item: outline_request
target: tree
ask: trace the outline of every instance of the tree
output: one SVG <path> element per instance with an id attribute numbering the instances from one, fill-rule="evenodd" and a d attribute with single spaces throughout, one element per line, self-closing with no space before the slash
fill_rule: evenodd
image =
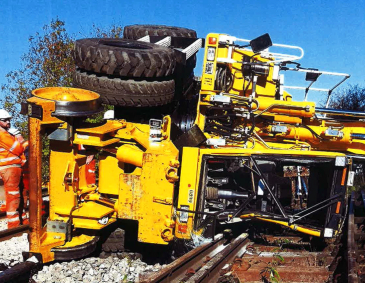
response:
<path id="1" fill-rule="evenodd" d="M 334 94 L 331 102 L 329 106 L 331 108 L 347 110 L 360 111 L 365 111 L 365 88 L 358 85 L 353 85 L 344 90 L 343 92 Z M 364 188 L 365 184 L 365 162 L 360 159 L 354 159 L 353 169 L 355 172 L 355 176 L 354 185 L 352 189 L 360 191 Z M 352 119 L 356 120 L 358 119 L 349 117 L 346 119 Z"/>
<path id="2" fill-rule="evenodd" d="M 7 84 L 2 86 L 2 90 L 5 95 L 2 100 L 4 107 L 15 117 L 16 126 L 21 128 L 23 133 L 25 133 L 26 122 L 26 117 L 19 115 L 19 107 L 20 103 L 30 97 L 32 90 L 43 87 L 60 86 L 72 86 L 72 79 L 75 66 L 72 58 L 73 38 L 68 35 L 65 29 L 63 21 L 57 19 L 51 21 L 50 25 L 43 26 L 43 34 L 37 33 L 33 36 L 29 37 L 29 51 L 21 57 L 22 63 L 22 67 L 18 70 L 12 71 L 6 75 L 7 79 Z"/>
<path id="3" fill-rule="evenodd" d="M 1 101 L 5 108 L 13 115 L 15 122 L 15 126 L 19 128 L 26 136 L 27 117 L 20 115 L 20 103 L 24 101 L 31 96 L 32 90 L 44 87 L 71 87 L 73 84 L 73 79 L 75 66 L 72 54 L 74 47 L 74 41 L 75 37 L 68 34 L 65 27 L 65 22 L 55 18 L 49 25 L 44 25 L 42 34 L 38 32 L 33 36 L 29 37 L 29 51 L 21 57 L 22 63 L 22 67 L 18 70 L 12 71 L 6 75 L 7 79 L 7 83 L 1 87 L 4 96 Z M 122 27 L 115 25 L 106 28 L 98 27 L 94 24 L 90 30 L 89 37 L 121 37 L 122 33 Z"/>
<path id="4" fill-rule="evenodd" d="M 29 37 L 29 51 L 21 57 L 22 65 L 20 69 L 12 71 L 6 75 L 7 83 L 1 87 L 4 96 L 1 100 L 3 107 L 9 111 L 14 118 L 15 123 L 15 127 L 19 128 L 24 136 L 27 137 L 27 117 L 20 114 L 20 104 L 25 101 L 31 96 L 32 90 L 44 87 L 72 87 L 74 78 L 75 66 L 72 54 L 74 47 L 74 42 L 75 36 L 70 36 L 65 29 L 65 22 L 55 18 L 49 25 L 45 25 L 42 32 Z M 123 29 L 115 24 L 109 28 L 101 28 L 94 25 L 91 28 L 90 37 L 121 37 Z M 46 181 L 48 176 L 49 146 L 49 142 L 45 136 L 43 139 L 43 153 L 42 151 L 43 165 L 42 170 L 43 180 Z M 101 115 L 95 119 L 89 119 L 89 123 L 101 119 Z"/>
<path id="5" fill-rule="evenodd" d="M 347 110 L 361 111 L 365 111 L 365 87 L 362 87 L 358 85 L 354 85 L 352 86 L 350 85 L 349 87 L 345 89 L 341 92 L 338 92 L 333 95 L 330 103 L 329 106 L 331 108 Z"/>

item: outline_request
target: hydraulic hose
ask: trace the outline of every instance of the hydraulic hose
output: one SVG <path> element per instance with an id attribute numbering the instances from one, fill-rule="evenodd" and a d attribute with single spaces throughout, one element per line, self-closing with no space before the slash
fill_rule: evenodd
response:
<path id="1" fill-rule="evenodd" d="M 319 230 L 315 230 L 303 227 L 296 224 L 291 224 L 291 225 L 284 221 L 277 220 L 265 218 L 263 218 L 253 213 L 249 213 L 251 214 L 245 214 L 240 216 L 240 218 L 255 218 L 260 220 L 277 224 L 287 227 L 295 231 L 299 231 L 299 232 L 314 236 L 319 237 L 320 237 L 321 233 Z"/>
<path id="2" fill-rule="evenodd" d="M 353 133 L 352 132 L 351 137 L 352 139 L 356 139 L 365 140 L 365 134 Z"/>
<path id="3" fill-rule="evenodd" d="M 275 220 L 263 218 L 258 217 L 256 218 L 265 221 L 282 225 L 291 229 L 295 231 L 297 231 L 314 236 L 319 237 L 320 237 L 321 233 L 320 231 L 316 230 L 314 230 L 302 227 L 298 225 L 294 224 L 289 225 L 287 222 Z"/>

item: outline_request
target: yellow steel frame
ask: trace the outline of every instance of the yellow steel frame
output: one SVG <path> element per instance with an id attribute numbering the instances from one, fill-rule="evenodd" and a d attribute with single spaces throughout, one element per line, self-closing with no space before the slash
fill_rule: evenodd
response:
<path id="1" fill-rule="evenodd" d="M 203 167 L 203 156 L 206 155 L 212 156 L 239 157 L 258 155 L 268 156 L 283 155 L 297 157 L 298 159 L 306 157 L 311 158 L 321 157 L 334 158 L 342 156 L 344 157 L 347 155 L 341 153 L 320 151 L 303 151 L 284 149 L 271 149 L 261 148 L 260 150 L 256 149 L 248 149 L 227 147 L 225 148 L 214 148 L 210 149 L 206 148 L 184 148 L 183 153 L 181 176 L 181 179 L 179 189 L 178 208 L 181 209 L 193 211 L 197 211 L 198 202 L 200 197 L 199 190 L 201 171 Z M 196 231 L 194 228 L 195 213 L 188 213 L 188 221 L 183 223 L 179 221 L 182 212 L 177 211 L 175 236 L 184 239 L 190 239 L 192 234 L 198 234 L 202 231 Z M 276 223 L 301 232 L 316 236 L 320 236 L 320 231 L 306 228 L 299 225 L 290 225 L 282 221 L 276 221 L 253 214 L 252 214 L 242 216 L 242 218 L 256 218 L 260 220 Z M 275 146 L 270 143 L 269 142 L 270 146 Z"/>
<path id="2" fill-rule="evenodd" d="M 197 112 L 196 124 L 204 131 L 206 120 L 206 111 L 212 104 L 211 97 L 220 94 L 228 96 L 235 107 L 241 107 L 242 103 L 253 102 L 255 115 L 265 117 L 265 121 L 258 121 L 253 130 L 253 135 L 247 142 L 227 141 L 226 145 L 215 148 L 204 145 L 192 148 L 184 147 L 182 154 L 182 168 L 179 176 L 179 152 L 170 139 L 171 120 L 168 116 L 163 119 L 160 142 L 150 140 L 150 125 L 131 123 L 124 120 L 108 121 L 101 126 L 73 129 L 70 142 L 51 141 L 50 150 L 50 213 L 49 220 L 66 222 L 72 219 L 73 227 L 100 230 L 119 219 L 138 220 L 138 240 L 142 242 L 161 244 L 168 244 L 174 237 L 188 239 L 201 232 L 193 229 L 194 215 L 189 212 L 187 223 L 179 223 L 180 212 L 174 210 L 174 187 L 179 180 L 177 208 L 184 206 L 192 211 L 196 211 L 199 192 L 200 172 L 204 155 L 227 156 L 281 155 L 336 158 L 346 152 L 364 154 L 364 141 L 352 138 L 353 133 L 365 133 L 363 122 L 335 122 L 316 119 L 315 102 L 293 102 L 291 95 L 285 92 L 281 101 L 276 99 L 276 84 L 273 80 L 273 67 L 272 58 L 265 58 L 246 50 L 219 46 L 219 34 L 208 34 L 206 42 L 200 96 Z M 58 246 L 73 247 L 91 240 L 86 235 L 74 238 L 68 243 L 63 233 L 48 232 L 41 222 L 41 135 L 46 127 L 69 129 L 69 124 L 51 115 L 55 109 L 55 101 L 75 101 L 84 95 L 86 100 L 95 98 L 95 94 L 87 91 L 69 88 L 46 88 L 35 91 L 28 102 L 42 107 L 42 119 L 30 118 L 29 123 L 31 158 L 31 190 L 30 194 L 31 208 L 31 222 L 30 251 L 42 254 L 44 262 L 52 261 L 54 256 L 50 249 Z M 242 58 L 248 58 L 269 64 L 269 72 L 264 80 L 258 80 L 255 90 L 255 97 L 252 97 L 253 84 L 242 75 Z M 99 160 L 99 186 L 87 186 L 85 167 L 87 156 L 78 150 L 79 144 L 101 152 Z M 219 58 L 228 58 L 234 60 L 225 64 L 232 74 L 231 88 L 224 93 L 214 88 L 216 72 Z M 302 227 L 276 221 L 277 224 L 284 225 L 318 237 L 320 232 Z M 287 132 L 272 134 L 272 125 L 279 122 L 287 127 Z M 324 132 L 333 127 L 339 128 L 342 132 L 341 136 L 326 137 Z M 218 134 L 203 132 L 207 138 L 220 138 Z M 214 58 L 208 59 L 208 48 L 215 49 Z M 255 215 L 243 215 L 265 221 L 274 221 Z M 311 130 L 296 126 L 305 123 Z M 237 119 L 237 128 L 242 127 L 242 120 Z"/>
<path id="3" fill-rule="evenodd" d="M 169 136 L 171 119 L 165 116 L 162 127 L 162 140 L 158 142 L 150 140 L 149 133 L 150 129 L 149 125 L 129 123 L 123 120 L 115 121 L 108 121 L 103 125 L 91 128 L 76 128 L 70 142 L 51 140 L 50 145 L 50 180 L 49 184 L 50 210 L 49 220 L 66 223 L 71 219 L 74 228 L 82 228 L 100 230 L 119 219 L 128 219 L 138 221 L 138 241 L 166 245 L 174 238 L 173 231 L 175 225 L 172 205 L 173 201 L 174 185 L 178 179 L 178 151 L 172 143 Z M 42 225 L 41 218 L 41 171 L 41 150 L 40 133 L 47 127 L 56 127 L 68 129 L 67 123 L 50 115 L 55 110 L 55 101 L 46 98 L 46 91 L 42 92 L 42 97 L 35 96 L 27 101 L 42 107 L 43 119 L 30 118 L 29 122 L 31 137 L 31 160 L 36 161 L 37 166 L 30 166 L 32 171 L 31 176 L 37 176 L 37 182 L 32 183 L 31 190 L 31 218 L 33 229 L 31 236 L 31 253 L 41 253 L 45 262 L 52 261 L 54 257 L 51 248 L 64 247 L 75 247 L 90 241 L 90 237 L 84 236 L 74 236 L 70 242 L 66 242 L 65 234 L 47 231 L 47 227 Z M 100 178 L 99 187 L 92 185 L 87 185 L 85 167 L 86 157 L 85 153 L 80 153 L 78 145 L 100 149 L 104 149 L 100 159 Z M 129 164 L 134 167 L 133 171 L 126 173 L 125 164 Z M 108 220 L 104 223 L 99 221 L 106 216 Z M 50 88 L 50 96 L 54 96 L 54 91 Z"/>

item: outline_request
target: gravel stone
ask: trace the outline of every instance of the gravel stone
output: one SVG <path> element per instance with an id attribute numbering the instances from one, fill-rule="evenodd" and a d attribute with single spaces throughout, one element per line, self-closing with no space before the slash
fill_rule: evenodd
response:
<path id="1" fill-rule="evenodd" d="M 58 262 L 45 265 L 37 274 L 33 275 L 32 279 L 37 283 L 60 282 L 71 283 L 86 282 L 90 283 L 109 282 L 138 282 L 139 274 L 148 273 L 154 271 L 158 271 L 164 267 L 159 264 L 149 265 L 140 260 L 139 256 L 131 255 L 127 253 L 112 255 L 104 259 L 93 257 L 77 260 L 73 260 L 69 262 Z M 0 266 L 9 267 L 13 266 L 23 261 L 22 252 L 29 251 L 29 245 L 27 235 L 25 232 L 22 236 L 13 238 L 9 240 L 0 243 Z"/>
<path id="2" fill-rule="evenodd" d="M 6 241 L 0 242 L 0 264 L 4 264 L 5 266 L 10 267 L 15 265 L 23 261 L 22 252 L 25 251 L 29 251 L 29 245 L 26 232 L 22 236 L 18 237 L 14 237 Z"/>

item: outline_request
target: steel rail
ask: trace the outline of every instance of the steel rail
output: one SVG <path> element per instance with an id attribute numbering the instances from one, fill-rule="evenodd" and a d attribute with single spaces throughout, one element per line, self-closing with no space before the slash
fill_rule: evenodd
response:
<path id="1" fill-rule="evenodd" d="M 355 219 L 355 206 L 354 208 L 355 202 L 355 192 L 352 192 L 350 200 L 349 208 L 348 225 L 347 249 L 347 259 L 348 265 L 347 263 L 348 273 L 348 282 L 351 283 L 356 283 L 360 282 L 357 272 L 358 268 L 357 257 L 358 250 L 357 252 L 357 245 L 355 239 L 356 228 Z"/>
<path id="2" fill-rule="evenodd" d="M 32 270 L 33 270 L 39 266 L 39 262 L 37 260 L 33 259 L 29 259 L 29 260 L 20 263 L 11 268 L 7 269 L 1 273 L 0 274 L 0 283 L 13 282 L 28 282 L 29 281 Z"/>
<path id="3" fill-rule="evenodd" d="M 29 225 L 20 225 L 20 226 L 13 228 L 8 229 L 0 231 L 0 242 L 3 241 L 7 240 L 13 237 L 22 235 L 24 233 L 29 231 Z"/>
<path id="4" fill-rule="evenodd" d="M 177 280 L 184 278 L 188 270 L 194 269 L 200 267 L 208 257 L 212 256 L 212 253 L 219 250 L 219 247 L 223 246 L 226 240 L 224 239 L 222 234 L 220 234 L 215 236 L 215 240 L 211 242 L 202 245 L 192 250 L 184 255 L 173 262 L 169 264 L 158 272 L 147 275 L 141 276 L 138 281 L 142 283 L 165 282 L 180 282 Z"/>
<path id="5" fill-rule="evenodd" d="M 215 236 L 215 240 L 209 243 L 204 244 L 194 249 L 173 262 L 158 272 L 148 275 L 141 276 L 138 282 L 214 282 L 213 279 L 216 279 L 219 274 L 220 268 L 227 261 L 231 260 L 231 258 L 235 256 L 242 245 L 243 241 L 247 240 L 248 234 L 243 234 L 237 238 L 230 244 L 224 245 L 227 240 L 220 234 Z"/>
<path id="6" fill-rule="evenodd" d="M 188 283 L 195 283 L 199 282 L 203 283 L 218 282 L 222 268 L 228 263 L 232 263 L 244 246 L 249 243 L 248 234 L 243 233 L 238 237 L 231 243 L 229 244 L 220 252 L 210 260 L 191 277 L 185 282 Z"/>

